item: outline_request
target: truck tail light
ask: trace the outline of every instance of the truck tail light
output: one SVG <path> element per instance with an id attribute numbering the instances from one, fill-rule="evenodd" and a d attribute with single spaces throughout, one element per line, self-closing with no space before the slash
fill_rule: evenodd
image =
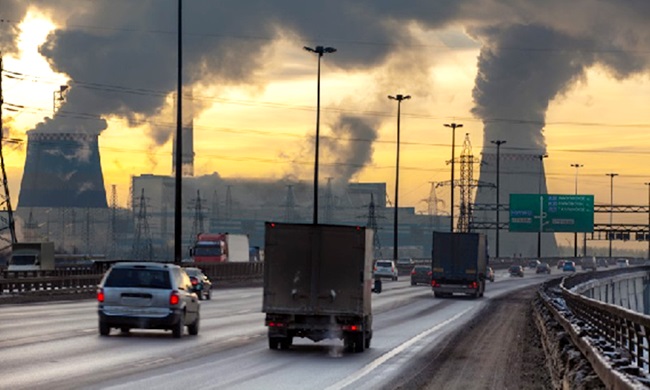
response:
<path id="1" fill-rule="evenodd" d="M 101 288 L 97 290 L 97 298 L 98 302 L 104 302 L 105 298 L 105 296 L 104 292 L 102 288 Z"/>
<path id="2" fill-rule="evenodd" d="M 270 327 L 281 328 L 285 327 L 287 325 L 281 322 L 270 321 L 267 325 Z"/>
<path id="3" fill-rule="evenodd" d="M 468 287 L 472 289 L 477 289 L 478 287 L 478 283 L 476 281 L 472 281 L 474 282 L 470 283 Z"/>
<path id="4" fill-rule="evenodd" d="M 411 273 L 411 275 L 415 275 L 416 271 L 415 273 L 415 270 L 412 270 Z"/>
<path id="5" fill-rule="evenodd" d="M 436 280 L 432 280 L 431 284 L 433 288 L 434 287 L 440 287 L 439 281 L 438 283 Z"/>
<path id="6" fill-rule="evenodd" d="M 178 292 L 179 291 L 172 291 L 170 294 L 169 301 L 170 305 L 175 305 L 179 304 L 180 300 L 180 296 Z"/>
<path id="7" fill-rule="evenodd" d="M 361 327 L 360 325 L 352 324 L 346 324 L 348 325 L 343 325 L 342 328 L 343 331 L 351 331 L 355 332 L 357 331 L 361 331 Z"/>

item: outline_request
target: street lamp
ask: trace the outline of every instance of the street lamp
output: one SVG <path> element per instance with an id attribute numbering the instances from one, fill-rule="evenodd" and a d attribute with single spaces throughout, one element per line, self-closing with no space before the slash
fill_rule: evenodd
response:
<path id="1" fill-rule="evenodd" d="M 609 257 L 611 260 L 612 254 L 612 227 L 613 205 L 613 181 L 614 177 L 619 175 L 616 173 L 607 173 L 606 175 L 610 177 L 610 208 L 609 229 L 608 233 L 609 249 Z"/>
<path id="2" fill-rule="evenodd" d="M 543 228 L 543 209 L 542 192 L 543 166 L 543 159 L 548 157 L 548 154 L 544 154 L 536 156 L 540 159 L 539 174 L 538 189 L 538 193 L 540 197 L 540 201 L 539 230 L 537 236 L 537 257 L 541 259 L 541 235 Z"/>
<path id="3" fill-rule="evenodd" d="M 454 181 L 454 177 L 455 169 L 454 171 L 455 148 L 455 132 L 456 128 L 460 128 L 464 125 L 455 123 L 445 124 L 443 126 L 452 128 L 452 143 L 451 166 L 451 192 L 450 223 L 450 231 L 453 232 L 454 228 L 454 185 L 455 185 Z"/>
<path id="4" fill-rule="evenodd" d="M 579 194 L 578 193 L 578 172 L 579 168 L 583 167 L 583 164 L 574 163 L 570 166 L 575 168 L 575 195 Z M 578 247 L 578 236 L 577 232 L 574 232 L 574 257 L 577 257 Z"/>
<path id="5" fill-rule="evenodd" d="M 497 146 L 496 171 L 496 236 L 495 257 L 498 258 L 499 256 L 499 238 L 500 226 L 499 228 L 500 221 L 499 217 L 500 207 L 500 146 L 508 141 L 502 140 L 493 140 L 490 142 Z"/>
<path id="6" fill-rule="evenodd" d="M 320 69 L 321 57 L 326 53 L 332 53 L 336 52 L 336 48 L 330 47 L 317 46 L 313 48 L 305 46 L 304 49 L 309 52 L 314 53 L 318 55 L 317 82 L 317 106 L 316 125 L 315 148 L 315 158 L 314 181 L 314 197 L 313 220 L 313 224 L 318 224 L 318 179 L 319 157 L 319 141 L 320 109 Z"/>
<path id="7" fill-rule="evenodd" d="M 396 100 L 398 104 L 397 115 L 397 130 L 396 173 L 395 185 L 394 210 L 394 230 L 393 228 L 394 244 L 393 258 L 396 262 L 398 259 L 398 210 L 399 168 L 400 146 L 400 117 L 401 101 L 412 98 L 408 95 L 404 95 L 398 94 L 394 96 L 388 96 L 388 98 L 392 100 Z"/>
<path id="8" fill-rule="evenodd" d="M 647 236 L 648 244 L 648 260 L 650 260 L 650 182 L 646 183 L 642 183 L 648 186 L 648 238 Z"/>

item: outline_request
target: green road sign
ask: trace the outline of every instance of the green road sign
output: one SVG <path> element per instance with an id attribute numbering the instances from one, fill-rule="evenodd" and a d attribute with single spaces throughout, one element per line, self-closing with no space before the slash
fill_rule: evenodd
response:
<path id="1" fill-rule="evenodd" d="M 510 194 L 509 232 L 593 232 L 594 226 L 594 195 L 565 195 L 543 194 Z"/>

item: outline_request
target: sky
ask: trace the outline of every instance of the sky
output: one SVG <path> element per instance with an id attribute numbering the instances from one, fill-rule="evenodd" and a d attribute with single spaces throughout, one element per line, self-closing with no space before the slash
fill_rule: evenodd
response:
<path id="1" fill-rule="evenodd" d="M 544 163 L 549 193 L 574 194 L 578 182 L 578 193 L 594 194 L 596 204 L 610 204 L 610 173 L 614 173 L 614 204 L 647 205 L 650 177 L 650 26 L 650 3 L 643 0 L 562 1 L 498 0 L 414 1 L 407 2 L 291 1 L 233 1 L 183 0 L 184 84 L 193 95 L 195 175 L 218 173 L 223 178 L 313 181 L 316 110 L 317 57 L 303 47 L 332 46 L 338 50 L 321 58 L 320 178 L 343 182 L 387 182 L 389 201 L 394 195 L 396 152 L 397 103 L 387 95 L 405 94 L 412 98 L 401 103 L 400 128 L 400 204 L 425 213 L 433 182 L 450 181 L 451 131 L 444 124 L 463 123 L 456 132 L 455 155 L 459 156 L 467 133 L 474 155 L 496 152 L 490 140 L 506 140 L 501 153 L 549 154 Z M 146 173 L 171 174 L 172 135 L 175 128 L 174 97 L 176 86 L 177 0 L 0 0 L 0 48 L 3 54 L 3 126 L 7 137 L 26 140 L 27 130 L 49 132 L 80 131 L 100 134 L 100 152 L 107 193 L 116 185 L 119 205 L 125 206 L 131 177 Z M 25 143 L 7 144 L 4 152 L 11 194 L 17 200 L 25 157 Z M 442 212 L 448 212 L 450 192 L 446 185 L 435 191 Z M 61 85 L 68 85 L 64 101 L 54 102 Z"/>

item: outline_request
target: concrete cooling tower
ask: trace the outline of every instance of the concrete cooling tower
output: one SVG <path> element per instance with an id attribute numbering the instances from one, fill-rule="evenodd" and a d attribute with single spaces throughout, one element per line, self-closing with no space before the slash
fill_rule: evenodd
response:
<path id="1" fill-rule="evenodd" d="M 538 155 L 509 153 L 500 153 L 499 172 L 499 184 L 500 188 L 499 201 L 500 205 L 508 205 L 510 194 L 546 194 L 547 190 L 544 169 L 543 165 Z M 511 233 L 506 229 L 499 231 L 499 257 L 510 257 L 514 256 L 531 257 L 537 257 L 537 233 Z M 479 181 L 496 184 L 496 153 L 482 153 L 482 161 Z M 556 239 L 553 233 L 541 233 L 541 257 L 554 256 L 558 254 Z M 475 199 L 476 205 L 487 204 L 496 205 L 496 189 L 487 187 L 478 187 Z M 474 211 L 473 220 L 477 222 L 496 222 L 496 211 Z M 496 233 L 494 229 L 487 230 L 490 256 L 495 256 L 496 248 Z M 510 214 L 506 211 L 502 211 L 499 215 L 500 224 L 507 223 Z"/>
<path id="2" fill-rule="evenodd" d="M 107 208 L 107 203 L 98 145 L 98 135 L 94 134 L 74 133 L 48 133 L 29 131 L 28 136 L 27 152 L 18 204 L 20 208 L 36 207 L 53 208 L 68 207 L 91 208 Z"/>

